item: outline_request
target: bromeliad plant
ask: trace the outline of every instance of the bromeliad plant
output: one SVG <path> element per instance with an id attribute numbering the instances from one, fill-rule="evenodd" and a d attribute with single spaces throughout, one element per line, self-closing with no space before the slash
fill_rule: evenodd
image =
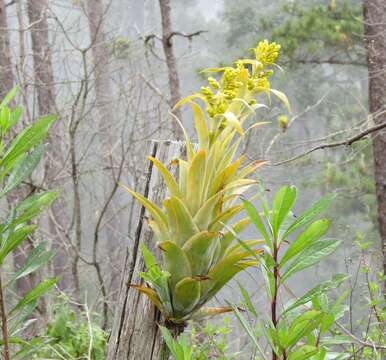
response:
<path id="1" fill-rule="evenodd" d="M 9 211 L 0 221 L 0 314 L 2 323 L 0 345 L 4 360 L 11 359 L 10 348 L 10 343 L 19 343 L 24 341 L 20 337 L 20 333 L 28 324 L 26 320 L 35 308 L 39 297 L 49 289 L 57 282 L 58 278 L 49 278 L 43 280 L 16 302 L 11 301 L 15 296 L 8 297 L 6 292 L 10 291 L 17 280 L 29 275 L 37 270 L 51 258 L 52 253 L 45 250 L 45 244 L 38 244 L 31 252 L 23 264 L 5 278 L 4 266 L 5 262 L 15 249 L 21 246 L 34 231 L 37 227 L 30 221 L 41 213 L 56 197 L 56 192 L 42 192 L 32 194 L 14 204 Z M 44 116 L 15 136 L 11 135 L 23 109 L 19 105 L 11 109 L 8 105 L 16 94 L 17 88 L 14 88 L 0 104 L 0 199 L 13 192 L 20 190 L 20 184 L 29 177 L 38 164 L 42 156 L 44 149 L 42 142 L 46 136 L 49 128 L 55 119 L 55 116 Z"/>
<path id="2" fill-rule="evenodd" d="M 169 194 L 160 207 L 134 191 L 127 189 L 132 195 L 142 203 L 151 215 L 149 223 L 158 240 L 158 247 L 162 250 L 163 264 L 159 264 L 153 254 L 142 244 L 141 248 L 143 253 L 147 271 L 141 275 L 148 285 L 131 285 L 146 294 L 162 313 L 166 320 L 172 323 L 180 324 L 191 318 L 229 311 L 229 308 L 202 308 L 205 304 L 231 279 L 241 270 L 257 264 L 257 260 L 238 242 L 234 242 L 234 233 L 238 233 L 248 225 L 250 221 L 247 217 L 230 225 L 231 232 L 224 227 L 244 207 L 236 202 L 241 194 L 257 182 L 249 177 L 264 161 L 257 161 L 244 165 L 244 156 L 239 156 L 239 146 L 246 132 L 262 123 L 254 124 L 245 130 L 246 119 L 257 109 L 267 106 L 256 102 L 256 96 L 263 93 L 275 95 L 288 106 L 288 101 L 284 94 L 271 88 L 269 79 L 273 72 L 272 68 L 279 53 L 280 45 L 263 40 L 254 51 L 256 58 L 239 60 L 233 67 L 216 68 L 205 70 L 215 75 L 208 78 L 208 86 L 202 87 L 200 91 L 180 101 L 176 106 L 186 103 L 192 107 L 194 115 L 194 125 L 198 140 L 198 146 L 194 145 L 184 129 L 187 152 L 187 159 L 178 158 L 178 176 L 177 180 L 169 171 L 167 165 L 152 157 L 149 158 L 162 175 L 167 186 Z M 262 240 L 247 240 L 246 244 L 254 249 L 255 254 L 261 253 L 262 249 L 257 247 Z M 201 106 L 196 100 L 201 101 Z"/>

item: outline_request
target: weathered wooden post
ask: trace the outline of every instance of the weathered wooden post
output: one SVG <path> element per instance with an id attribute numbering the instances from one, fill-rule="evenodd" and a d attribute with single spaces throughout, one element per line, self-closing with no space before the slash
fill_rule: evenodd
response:
<path id="1" fill-rule="evenodd" d="M 162 342 L 157 323 L 161 320 L 160 314 L 147 298 L 129 285 L 134 283 L 139 284 L 143 282 L 138 272 L 145 271 L 143 258 L 138 246 L 142 241 L 155 254 L 160 250 L 156 249 L 154 236 L 146 221 L 145 207 L 138 206 L 139 218 L 133 243 L 129 246 L 122 272 L 121 284 L 116 307 L 112 332 L 109 342 L 107 360 L 159 360 Z M 161 176 L 149 160 L 147 169 L 144 173 L 141 192 L 147 198 L 159 204 L 165 196 L 166 188 Z M 168 141 L 160 142 L 152 141 L 148 154 L 167 164 L 171 164 L 173 159 L 181 157 L 185 151 L 185 144 L 181 142 L 174 142 Z"/>

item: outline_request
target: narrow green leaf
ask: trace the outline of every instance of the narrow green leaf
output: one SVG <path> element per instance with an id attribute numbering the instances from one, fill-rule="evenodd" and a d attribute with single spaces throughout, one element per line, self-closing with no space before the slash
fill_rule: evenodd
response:
<path id="1" fill-rule="evenodd" d="M 340 286 L 349 276 L 345 274 L 337 274 L 330 280 L 324 281 L 308 291 L 303 296 L 298 299 L 292 304 L 286 308 L 282 315 L 294 309 L 311 301 L 315 297 L 320 295 Z"/>
<path id="2" fill-rule="evenodd" d="M 41 243 L 30 253 L 25 261 L 16 272 L 13 276 L 10 282 L 12 282 L 29 274 L 35 271 L 45 264 L 51 259 L 53 255 L 53 251 L 45 251 L 46 243 Z"/>
<path id="3" fill-rule="evenodd" d="M 209 149 L 209 132 L 207 124 L 205 117 L 205 115 L 200 105 L 195 102 L 190 100 L 189 103 L 192 107 L 194 115 L 195 128 L 196 128 L 198 136 L 199 144 L 200 148 L 205 150 L 208 151 Z"/>
<path id="4" fill-rule="evenodd" d="M 288 341 L 286 345 L 291 347 L 296 345 L 298 341 L 316 328 L 317 328 L 323 316 L 323 312 L 316 310 L 308 310 L 301 314 L 293 320 L 288 329 L 289 336 Z"/>
<path id="5" fill-rule="evenodd" d="M 25 129 L 14 139 L 9 147 L 5 153 L 0 163 L 2 169 L 1 172 L 1 176 L 6 175 L 13 166 L 16 160 L 23 154 L 28 151 L 33 147 L 40 143 L 47 135 L 49 129 L 51 125 L 55 120 L 56 116 L 52 115 L 48 115 L 39 119 L 29 127 Z"/>
<path id="6" fill-rule="evenodd" d="M 304 360 L 309 359 L 313 356 L 318 353 L 319 349 L 314 346 L 308 345 L 302 345 L 295 350 L 290 353 L 288 357 L 288 360 Z"/>
<path id="7" fill-rule="evenodd" d="M 16 230 L 8 235 L 5 239 L 3 239 L 0 250 L 0 264 L 2 264 L 6 256 L 13 250 L 22 242 L 26 239 L 26 237 L 30 234 L 36 229 L 36 225 L 26 225 L 21 227 L 20 227 Z"/>
<path id="8" fill-rule="evenodd" d="M 19 86 L 17 85 L 15 85 L 6 95 L 2 101 L 1 101 L 0 105 L 0 109 L 9 104 L 16 95 L 19 89 Z"/>
<path id="9" fill-rule="evenodd" d="M 37 193 L 36 193 L 28 197 L 18 204 L 16 206 L 14 210 L 14 216 L 7 219 L 7 222 L 14 226 L 25 222 L 31 219 L 37 215 L 50 205 L 57 197 L 58 193 L 54 191 Z"/>
<path id="10" fill-rule="evenodd" d="M 291 263 L 282 277 L 282 281 L 283 281 L 295 273 L 311 266 L 319 262 L 323 258 L 329 255 L 335 251 L 339 245 L 340 245 L 341 241 L 334 239 L 328 239 L 326 240 L 320 240 L 315 243 L 300 253 L 298 257 Z"/>
<path id="11" fill-rule="evenodd" d="M 272 249 L 272 242 L 264 225 L 258 211 L 252 204 L 252 203 L 246 200 L 243 200 L 244 207 L 248 214 L 248 215 L 258 230 L 264 238 L 268 246 Z"/>
<path id="12" fill-rule="evenodd" d="M 318 240 L 326 233 L 330 226 L 331 222 L 327 219 L 322 219 L 317 221 L 316 221 L 309 226 L 306 230 L 299 234 L 299 235 L 290 245 L 282 258 L 280 262 L 280 266 L 282 266 L 289 260 L 295 256 L 303 250 Z"/>
<path id="13" fill-rule="evenodd" d="M 250 297 L 246 289 L 238 282 L 239 287 L 244 300 L 244 302 L 250 312 L 256 317 L 257 317 L 257 313 L 253 305 Z"/>
<path id="14" fill-rule="evenodd" d="M 287 108 L 287 109 L 291 114 L 291 107 L 288 99 L 286 95 L 282 92 L 278 90 L 272 89 L 270 89 L 271 94 L 272 93 L 282 101 Z"/>
<path id="15" fill-rule="evenodd" d="M 40 297 L 53 287 L 59 280 L 61 278 L 57 277 L 52 277 L 54 278 L 49 278 L 45 279 L 42 281 L 25 295 L 17 304 L 11 311 L 11 314 L 15 312 L 17 310 L 21 308 Z"/>
<path id="16" fill-rule="evenodd" d="M 267 359 L 261 347 L 253 330 L 247 321 L 242 315 L 238 309 L 237 307 L 233 306 L 234 310 L 234 312 L 239 321 L 249 337 L 252 341 L 253 344 L 263 358 L 263 359 Z"/>
<path id="17" fill-rule="evenodd" d="M 281 188 L 275 195 L 272 206 L 272 220 L 271 220 L 273 231 L 273 235 L 277 236 L 280 227 L 284 220 L 287 216 L 294 203 L 296 199 L 297 192 L 296 187 L 292 186 L 285 186 Z"/>
<path id="18" fill-rule="evenodd" d="M 0 197 L 4 196 L 7 193 L 13 189 L 21 183 L 25 178 L 29 177 L 40 161 L 44 151 L 44 145 L 38 145 L 30 154 L 26 154 L 19 158 L 15 164 L 8 178 L 4 187 L 0 193 Z"/>
<path id="19" fill-rule="evenodd" d="M 174 340 L 171 334 L 167 328 L 163 326 L 159 325 L 160 330 L 163 338 L 170 351 L 175 358 L 175 359 L 179 360 L 176 347 L 178 346 L 177 342 Z"/>
<path id="20" fill-rule="evenodd" d="M 318 215 L 325 211 L 335 197 L 335 194 L 328 194 L 314 204 L 297 218 L 289 227 L 283 235 L 281 239 L 284 239 L 291 233 L 300 227 L 304 226 L 310 222 Z"/>

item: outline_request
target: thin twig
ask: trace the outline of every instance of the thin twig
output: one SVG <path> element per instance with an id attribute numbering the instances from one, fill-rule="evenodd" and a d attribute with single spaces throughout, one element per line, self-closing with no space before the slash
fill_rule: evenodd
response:
<path id="1" fill-rule="evenodd" d="M 341 141 L 323 144 L 316 146 L 305 152 L 297 155 L 289 159 L 274 163 L 268 163 L 268 165 L 273 166 L 277 166 L 286 164 L 299 159 L 315 151 L 324 149 L 329 148 L 333 148 L 343 146 L 350 146 L 354 143 L 362 139 L 368 135 L 386 128 L 386 122 L 376 125 L 365 130 L 347 139 Z"/>

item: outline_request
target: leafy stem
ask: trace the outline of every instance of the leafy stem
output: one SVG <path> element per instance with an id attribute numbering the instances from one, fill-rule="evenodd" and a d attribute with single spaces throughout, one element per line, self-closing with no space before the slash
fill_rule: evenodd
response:
<path id="1" fill-rule="evenodd" d="M 9 345 L 8 330 L 7 323 L 7 318 L 5 310 L 4 298 L 3 293 L 3 288 L 2 284 L 1 273 L 0 274 L 0 308 L 1 314 L 2 328 L 1 326 L 2 332 L 3 348 L 3 352 L 4 360 L 9 360 L 10 358 Z"/>

